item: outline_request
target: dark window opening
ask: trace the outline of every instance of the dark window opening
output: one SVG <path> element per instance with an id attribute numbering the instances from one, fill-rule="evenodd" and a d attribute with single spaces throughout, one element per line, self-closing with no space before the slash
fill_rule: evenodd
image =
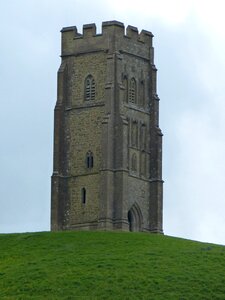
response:
<path id="1" fill-rule="evenodd" d="M 83 205 L 84 204 L 86 203 L 86 189 L 84 188 L 82 188 L 81 193 L 81 197 Z"/>
<path id="2" fill-rule="evenodd" d="M 131 213 L 131 211 L 129 211 L 128 214 L 128 219 L 129 227 L 129 231 L 134 231 L 132 229 L 133 221 L 133 217 Z"/>
<path id="3" fill-rule="evenodd" d="M 94 167 L 94 163 L 93 154 L 91 151 L 88 151 L 86 155 L 86 166 L 89 170 L 90 169 Z"/>

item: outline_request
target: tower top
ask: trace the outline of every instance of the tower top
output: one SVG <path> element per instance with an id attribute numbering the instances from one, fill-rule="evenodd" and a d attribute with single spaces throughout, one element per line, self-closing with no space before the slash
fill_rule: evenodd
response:
<path id="1" fill-rule="evenodd" d="M 114 42 L 112 38 L 116 36 L 117 44 L 120 48 L 122 42 L 124 49 L 124 44 L 127 44 L 127 46 L 136 45 L 137 48 L 145 46 L 148 48 L 152 46 L 152 40 L 153 34 L 149 31 L 143 30 L 139 33 L 138 28 L 130 25 L 127 26 L 126 31 L 124 24 L 121 22 L 113 20 L 114 21 L 108 21 L 102 22 L 102 29 L 100 34 L 96 32 L 96 23 L 84 24 L 82 33 L 79 33 L 76 26 L 63 27 L 61 31 L 62 35 L 62 56 L 76 54 L 77 50 L 77 46 L 81 51 L 83 50 L 79 47 L 83 45 L 87 50 L 88 44 L 90 44 L 93 50 L 93 46 L 97 50 L 103 49 L 107 51 Z"/>

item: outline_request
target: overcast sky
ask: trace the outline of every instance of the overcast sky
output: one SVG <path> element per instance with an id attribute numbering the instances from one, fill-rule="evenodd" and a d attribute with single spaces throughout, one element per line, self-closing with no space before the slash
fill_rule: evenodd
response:
<path id="1" fill-rule="evenodd" d="M 56 76 L 60 61 L 60 31 L 62 27 L 76 25 L 81 33 L 83 24 L 96 23 L 98 32 L 101 32 L 101 21 L 116 20 L 154 33 L 155 60 L 158 70 L 158 92 L 160 99 L 160 126 L 164 134 L 164 157 L 163 166 L 164 192 L 164 234 L 203 241 L 225 244 L 225 91 L 224 87 L 225 71 L 225 16 L 225 1 L 181 0 L 141 0 L 137 1 L 125 0 L 98 0 L 92 1 L 80 0 L 9 0 L 0 2 L 0 80 L 0 97 L 1 101 L 0 118 L 0 168 L 0 233 L 50 230 L 50 178 L 52 171 L 53 133 L 53 112 L 56 99 Z"/>

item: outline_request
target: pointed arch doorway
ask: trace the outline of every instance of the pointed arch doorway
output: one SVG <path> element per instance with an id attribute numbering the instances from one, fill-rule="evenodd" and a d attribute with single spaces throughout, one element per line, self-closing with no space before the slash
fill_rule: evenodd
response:
<path id="1" fill-rule="evenodd" d="M 138 205 L 135 203 L 128 212 L 128 215 L 129 231 L 142 231 L 142 216 L 141 211 Z"/>

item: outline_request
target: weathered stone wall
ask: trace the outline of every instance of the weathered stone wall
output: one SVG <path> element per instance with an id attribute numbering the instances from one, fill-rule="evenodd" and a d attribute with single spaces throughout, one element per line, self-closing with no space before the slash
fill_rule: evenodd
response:
<path id="1" fill-rule="evenodd" d="M 70 141 L 68 150 L 68 154 L 69 158 L 68 165 L 69 174 L 73 176 L 77 176 L 82 175 L 98 172 L 101 167 L 101 158 L 102 154 L 101 141 L 102 125 L 103 107 L 102 106 L 98 107 L 88 107 L 80 109 L 76 109 L 72 110 L 68 119 L 67 125 L 70 129 Z M 94 165 L 92 169 L 87 169 L 86 164 L 86 153 L 90 150 L 93 154 L 94 161 Z"/>
<path id="2" fill-rule="evenodd" d="M 95 23 L 84 25 L 82 34 L 78 33 L 76 27 L 67 27 L 62 29 L 62 62 L 58 78 L 58 94 L 55 118 L 55 158 L 52 185 L 52 229 L 103 229 L 138 230 L 162 232 L 162 214 L 161 143 L 162 135 L 158 125 L 158 97 L 156 93 L 156 69 L 154 65 L 154 55 L 152 45 L 152 33 L 143 30 L 139 34 L 136 27 L 128 26 L 125 33 L 123 22 L 111 21 L 102 23 L 102 33 L 97 35 Z M 85 101 L 85 80 L 89 75 L 93 76 L 95 83 L 95 100 Z M 92 168 L 87 167 L 86 155 L 87 151 L 93 154 L 94 164 Z M 83 200 L 82 188 L 86 191 L 85 204 Z M 132 79 L 136 88 L 132 90 Z"/>
<path id="3" fill-rule="evenodd" d="M 141 179 L 137 177 L 129 175 L 128 180 L 128 211 L 136 202 L 139 206 L 142 214 L 143 220 L 143 230 L 149 230 L 149 182 L 146 180 Z"/>
<path id="4" fill-rule="evenodd" d="M 88 227 L 87 223 L 97 223 L 99 216 L 99 206 L 100 188 L 99 190 L 100 182 L 100 177 L 98 173 L 94 173 L 87 175 L 79 176 L 70 181 L 69 187 L 70 195 L 70 205 L 69 218 L 70 228 L 75 227 L 79 224 L 82 227 Z M 86 188 L 86 202 L 82 204 L 82 188 Z"/>
<path id="5" fill-rule="evenodd" d="M 101 128 L 102 114 L 103 112 L 102 107 L 89 107 L 81 110 L 76 110 L 76 109 L 71 112 L 70 117 L 68 121 L 68 125 L 70 129 L 70 145 L 68 151 L 69 160 L 68 164 L 70 176 L 74 176 L 76 178 L 74 183 L 69 186 L 70 200 L 71 209 L 70 222 L 73 224 L 97 220 L 98 213 L 100 186 L 99 182 L 100 178 L 99 170 L 101 167 L 101 157 L 102 153 L 101 142 Z M 86 154 L 90 150 L 93 154 L 94 164 L 93 168 L 88 169 L 86 165 Z M 86 204 L 82 204 L 81 193 L 81 188 L 85 188 L 87 193 L 86 198 Z"/>
<path id="6" fill-rule="evenodd" d="M 69 185 L 70 211 L 70 226 L 82 223 L 97 222 L 99 213 L 100 176 L 101 161 L 102 153 L 101 141 L 102 135 L 102 122 L 104 111 L 104 96 L 105 72 L 106 66 L 104 53 L 82 55 L 73 59 L 72 62 L 70 81 L 70 89 L 69 93 L 71 97 L 71 107 L 67 111 L 68 116 L 66 125 L 69 138 L 67 153 L 68 161 L 68 174 L 74 178 Z M 85 80 L 88 75 L 92 75 L 95 80 L 96 86 L 95 101 L 86 101 L 84 97 L 85 85 Z M 91 169 L 87 168 L 86 159 L 86 154 L 88 151 L 92 152 L 94 165 Z M 86 204 L 82 203 L 82 188 L 86 189 Z"/>
<path id="7" fill-rule="evenodd" d="M 149 61 L 147 61 L 141 57 L 132 57 L 131 55 L 123 53 L 123 57 L 124 73 L 127 78 L 128 84 L 127 91 L 128 100 L 124 99 L 123 111 L 128 120 L 128 166 L 129 170 L 128 175 L 128 205 L 127 210 L 129 211 L 136 203 L 140 209 L 142 217 L 142 230 L 149 230 L 149 171 L 150 139 L 150 93 L 151 89 L 150 84 L 150 68 Z M 136 82 L 136 103 L 130 103 L 129 98 L 130 78 L 134 78 Z M 134 154 L 136 158 L 136 167 L 134 170 L 131 162 Z M 142 126 L 144 126 L 144 139 L 142 136 Z M 133 126 L 137 126 L 134 133 Z"/>
<path id="8" fill-rule="evenodd" d="M 104 101 L 105 85 L 106 63 L 106 54 L 101 52 L 96 54 L 94 53 L 84 54 L 73 58 L 72 65 L 71 87 L 72 106 L 76 106 L 81 105 L 80 106 L 96 104 L 100 101 Z M 93 76 L 96 82 L 96 88 L 95 103 L 85 103 L 84 98 L 84 88 L 85 78 L 90 74 Z"/>

